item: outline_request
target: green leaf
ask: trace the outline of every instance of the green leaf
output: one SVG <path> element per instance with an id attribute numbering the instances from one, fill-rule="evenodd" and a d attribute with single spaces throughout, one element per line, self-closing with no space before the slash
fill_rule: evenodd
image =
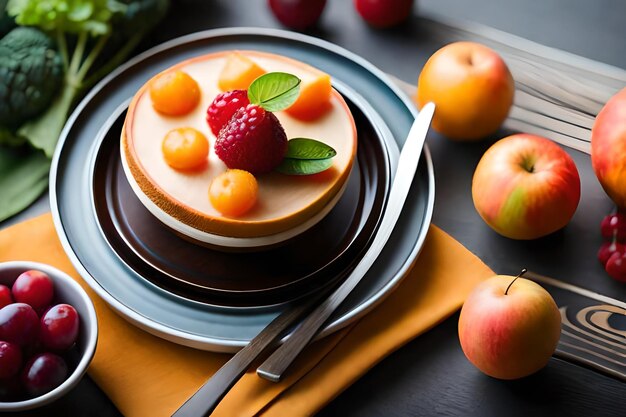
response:
<path id="1" fill-rule="evenodd" d="M 332 158 L 312 160 L 306 159 L 302 159 L 284 158 L 280 165 L 276 169 L 278 172 L 289 175 L 312 175 L 326 170 L 332 166 L 333 164 Z"/>
<path id="2" fill-rule="evenodd" d="M 51 162 L 43 153 L 29 147 L 13 148 L 0 146 L 0 221 L 4 220 L 21 211 L 27 207 L 33 202 L 46 190 L 48 183 L 48 173 Z"/>
<path id="3" fill-rule="evenodd" d="M 74 87 L 66 85 L 46 111 L 35 119 L 30 120 L 21 126 L 17 132 L 20 136 L 26 137 L 33 147 L 43 150 L 47 156 L 51 158 L 53 154 L 61 132 L 64 126 L 74 99 L 78 90 Z"/>
<path id="4" fill-rule="evenodd" d="M 318 160 L 331 158 L 336 155 L 336 150 L 324 143 L 310 138 L 293 138 L 288 141 L 288 150 L 285 157 L 288 158 L 304 160 Z"/>
<path id="5" fill-rule="evenodd" d="M 248 97 L 251 103 L 258 105 L 267 111 L 274 112 L 284 110 L 293 104 L 296 100 L 300 92 L 300 86 L 301 80 L 297 77 L 291 74 L 280 72 L 272 72 L 263 75 L 254 80 L 248 88 Z"/>

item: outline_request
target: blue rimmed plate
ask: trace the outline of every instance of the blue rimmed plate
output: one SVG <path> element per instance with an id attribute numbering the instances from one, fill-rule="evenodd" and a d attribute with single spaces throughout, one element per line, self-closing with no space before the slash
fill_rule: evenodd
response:
<path id="1" fill-rule="evenodd" d="M 253 49 L 285 55 L 308 63 L 330 74 L 336 82 L 353 92 L 351 99 L 364 108 L 371 108 L 370 119 L 389 139 L 392 171 L 396 170 L 397 147 L 401 147 L 417 112 L 408 99 L 377 69 L 362 59 L 330 43 L 302 35 L 278 30 L 233 28 L 201 32 L 171 41 L 145 52 L 118 69 L 95 87 L 76 109 L 65 127 L 53 161 L 50 192 L 55 224 L 64 247 L 75 267 L 92 288 L 119 313 L 138 326 L 154 334 L 174 342 L 206 350 L 233 351 L 244 345 L 280 312 L 283 306 L 261 311 L 255 310 L 233 311 L 214 307 L 184 298 L 150 282 L 116 256 L 102 234 L 93 209 L 89 176 L 89 155 L 94 152 L 95 137 L 107 120 L 153 75 L 187 58 L 221 50 Z M 410 195 L 396 229 L 383 253 L 361 283 L 335 314 L 319 337 L 325 336 L 345 326 L 368 312 L 397 285 L 413 263 L 423 244 L 431 219 L 434 201 L 434 180 L 431 160 L 427 148 L 422 156 Z"/>

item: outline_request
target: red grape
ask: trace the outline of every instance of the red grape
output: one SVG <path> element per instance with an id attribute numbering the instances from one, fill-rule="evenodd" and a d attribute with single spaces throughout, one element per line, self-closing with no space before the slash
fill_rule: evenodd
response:
<path id="1" fill-rule="evenodd" d="M 609 258 L 615 253 L 621 253 L 626 252 L 626 246 L 620 243 L 616 242 L 605 242 L 600 248 L 598 252 L 598 259 L 603 266 L 605 266 Z"/>
<path id="2" fill-rule="evenodd" d="M 12 298 L 10 289 L 6 286 L 4 285 L 0 285 L 0 308 L 1 308 L 9 304 L 13 303 L 13 299 Z"/>
<path id="3" fill-rule="evenodd" d="M 50 391 L 60 385 L 66 378 L 68 373 L 68 369 L 64 360 L 60 357 L 51 353 L 43 353 L 35 356 L 29 360 L 25 366 L 21 377 L 22 383 L 27 391 L 34 396 L 38 396 Z"/>
<path id="4" fill-rule="evenodd" d="M 623 242 L 626 241 L 626 214 L 621 213 L 617 213 L 608 215 L 602 220 L 601 225 L 601 230 L 602 236 L 606 239 L 611 240 L 615 237 L 619 241 Z"/>
<path id="5" fill-rule="evenodd" d="M 20 369 L 22 361 L 22 355 L 19 347 L 14 344 L 0 340 L 0 379 L 10 378 L 18 373 Z"/>
<path id="6" fill-rule="evenodd" d="M 605 268 L 607 273 L 613 278 L 619 281 L 626 282 L 626 252 L 621 253 L 615 253 L 611 255 L 606 264 Z"/>
<path id="7" fill-rule="evenodd" d="M 318 20 L 326 4 L 326 0 L 269 0 L 269 4 L 276 18 L 284 25 L 294 29 L 302 30 L 313 26 Z"/>
<path id="8" fill-rule="evenodd" d="M 42 272 L 34 270 L 30 270 L 23 273 L 17 278 L 13 285 L 12 290 L 13 296 L 16 302 L 26 303 L 30 305 L 36 310 L 41 310 L 50 305 L 53 297 L 53 285 L 52 281 L 48 275 Z"/>
<path id="9" fill-rule="evenodd" d="M 36 313 L 30 305 L 22 303 L 12 303 L 0 309 L 0 339 L 14 343 L 20 346 L 24 346 L 34 343 L 37 339 L 39 327 L 39 319 Z"/>
<path id="10" fill-rule="evenodd" d="M 52 350 L 65 350 L 71 347 L 75 342 L 78 334 L 79 326 L 79 319 L 78 314 L 73 306 L 66 304 L 60 304 L 52 307 L 45 313 L 41 319 L 40 326 L 40 339 L 45 347 Z"/>
<path id="11" fill-rule="evenodd" d="M 372 26 L 380 28 L 390 27 L 399 24 L 408 18 L 412 10 L 413 4 L 413 0 L 354 0 L 355 6 L 358 13 Z"/>

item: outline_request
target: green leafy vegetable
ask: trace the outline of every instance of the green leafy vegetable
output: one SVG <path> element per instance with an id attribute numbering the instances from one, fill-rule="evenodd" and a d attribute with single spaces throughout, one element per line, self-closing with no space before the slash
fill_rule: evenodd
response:
<path id="1" fill-rule="evenodd" d="M 43 150 L 48 156 L 52 155 L 60 133 L 64 125 L 70 110 L 84 90 L 92 85 L 122 62 L 137 45 L 140 40 L 156 23 L 164 15 L 169 2 L 162 0 L 147 0 L 125 3 L 115 0 L 9 0 L 7 7 L 8 13 L 13 16 L 19 25 L 34 26 L 46 31 L 56 40 L 65 71 L 64 83 L 61 91 L 46 111 L 39 118 L 30 120 L 18 130 L 19 134 L 28 138 L 32 145 Z M 117 39 L 117 45 L 112 49 L 116 52 L 103 63 L 102 54 L 111 39 Z M 99 69 L 92 71 L 95 63 L 101 64 Z M 125 39 L 119 38 L 124 34 L 128 34 Z M 130 29 L 134 24 L 135 30 Z"/>
<path id="2" fill-rule="evenodd" d="M 284 110 L 293 104 L 296 100 L 300 92 L 300 86 L 301 80 L 297 77 L 291 74 L 280 72 L 272 72 L 263 75 L 254 80 L 250 85 L 248 89 L 248 97 L 251 103 L 258 105 L 267 111 L 274 112 Z"/>
<path id="3" fill-rule="evenodd" d="M 0 118 L 0 145 L 20 146 L 26 138 L 31 146 L 44 151 L 40 152 L 26 146 L 21 147 L 19 155 L 6 146 L 0 148 L 0 218 L 4 218 L 24 208 L 45 189 L 51 156 L 70 111 L 82 94 L 104 76 L 122 63 L 145 36 L 165 14 L 170 0 L 7 0 L 1 0 L 0 30 L 15 24 L 34 27 L 43 31 L 55 41 L 58 52 L 51 49 L 52 42 L 48 39 L 32 45 L 33 29 L 18 29 L 31 31 L 31 35 L 12 40 L 10 58 L 4 59 L 0 48 Z M 23 57 L 18 64 L 14 51 L 22 51 Z M 62 81 L 56 82 L 57 69 L 61 67 Z M 52 91 L 52 97 L 47 96 Z"/>
<path id="4" fill-rule="evenodd" d="M 30 147 L 10 148 L 0 146 L 0 221 L 5 219 L 19 212 L 36 200 L 47 187 L 48 183 L 48 173 L 50 165 L 50 161 L 42 152 L 34 150 Z"/>
<path id="5" fill-rule="evenodd" d="M 312 175 L 326 170 L 332 166 L 333 162 L 331 158 L 318 160 L 295 159 L 291 158 L 284 158 L 280 165 L 276 169 L 278 172 L 289 175 Z"/>
<path id="6" fill-rule="evenodd" d="M 52 32 L 60 30 L 66 33 L 72 33 L 77 35 L 88 34 L 96 36 L 109 34 L 111 30 L 110 21 L 114 14 L 123 12 L 126 8 L 123 4 L 113 0 L 9 0 L 7 8 L 9 14 L 16 17 L 16 21 L 19 25 L 28 26 L 37 26 L 43 30 Z"/>
<path id="7" fill-rule="evenodd" d="M 288 145 L 288 150 L 285 158 L 318 160 L 331 158 L 336 155 L 336 151 L 328 145 L 316 140 L 307 138 L 294 138 L 289 140 Z"/>
<path id="8" fill-rule="evenodd" d="M 9 128 L 16 128 L 29 119 L 41 113 L 49 106 L 62 83 L 63 75 L 63 69 L 61 57 L 52 47 L 54 43 L 42 32 L 33 28 L 17 27 L 0 40 L 0 125 Z"/>
<path id="9" fill-rule="evenodd" d="M 27 122 L 17 133 L 27 137 L 34 146 L 43 150 L 50 157 L 72 106 L 83 86 L 83 81 L 105 45 L 112 30 L 110 20 L 117 13 L 121 13 L 126 9 L 123 4 L 113 0 L 84 0 L 80 1 L 54 0 L 9 0 L 7 7 L 9 14 L 15 17 L 16 22 L 21 25 L 38 27 L 54 36 L 57 42 L 65 71 L 64 85 L 61 92 L 46 112 L 40 118 Z M 74 42 L 75 35 L 75 45 L 70 58 L 68 45 Z M 93 45 L 89 45 L 92 37 L 97 39 Z"/>

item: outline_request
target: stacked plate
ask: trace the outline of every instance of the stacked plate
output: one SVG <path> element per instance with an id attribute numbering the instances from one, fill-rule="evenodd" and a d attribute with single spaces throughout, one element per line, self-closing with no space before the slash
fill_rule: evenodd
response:
<path id="1" fill-rule="evenodd" d="M 398 153 L 414 118 L 414 110 L 409 101 L 377 70 L 365 61 L 331 44 L 304 36 L 282 31 L 253 29 L 227 29 L 199 33 L 172 41 L 142 54 L 103 80 L 78 107 L 68 123 L 55 157 L 51 177 L 51 199 L 58 233 L 74 265 L 91 287 L 122 315 L 140 327 L 166 339 L 197 348 L 220 351 L 232 351 L 244 345 L 289 304 L 334 284 L 349 274 L 371 242 L 384 211 Z M 357 126 L 359 143 L 356 161 L 344 193 L 332 210 L 315 226 L 281 246 L 252 253 L 227 253 L 196 245 L 177 236 L 152 215 L 137 198 L 125 176 L 120 158 L 119 139 L 129 98 L 153 75 L 184 59 L 217 51 L 234 49 L 260 50 L 285 55 L 311 64 L 332 76 L 335 87 L 348 102 Z M 410 196 L 394 234 L 376 264 L 322 332 L 323 336 L 339 329 L 367 312 L 398 284 L 412 264 L 423 243 L 431 219 L 434 197 L 432 165 L 427 149 L 422 156 Z"/>

